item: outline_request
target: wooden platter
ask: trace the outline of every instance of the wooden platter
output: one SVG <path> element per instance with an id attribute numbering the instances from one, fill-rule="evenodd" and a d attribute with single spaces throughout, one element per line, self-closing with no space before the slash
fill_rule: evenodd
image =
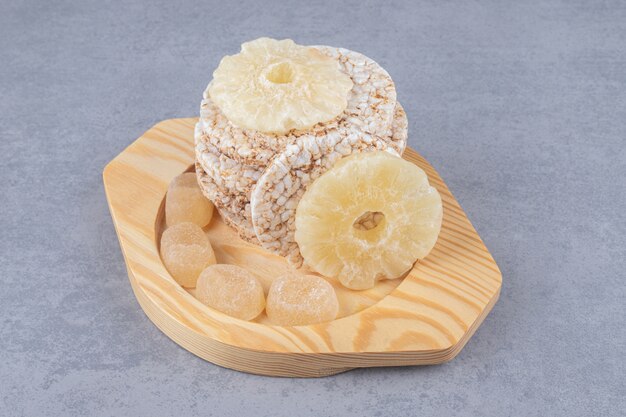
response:
<path id="1" fill-rule="evenodd" d="M 330 375 L 360 367 L 369 367 L 438 364 L 452 359 L 459 353 L 497 301 L 501 286 L 501 273 L 486 247 L 437 172 L 415 151 L 407 149 L 403 157 L 424 169 L 442 196 L 444 211 L 442 231 L 435 247 L 426 259 L 417 263 L 404 278 L 381 282 L 368 291 L 350 291 L 333 282 L 341 305 L 338 318 L 331 322 L 306 326 L 285 327 L 272 325 L 264 314 L 252 323 L 233 318 L 203 305 L 172 279 L 161 261 L 158 244 L 163 227 L 163 203 L 168 184 L 175 176 L 190 169 L 194 161 L 193 142 L 194 118 L 164 120 L 150 129 L 106 166 L 103 177 L 109 206 L 126 263 L 131 286 L 142 308 L 155 325 L 179 345 L 206 360 L 225 367 L 262 375 L 298 377 L 316 377 Z M 267 290 L 272 279 L 289 267 L 284 259 L 243 241 L 216 216 L 206 229 L 220 263 L 238 264 L 255 272 Z"/>

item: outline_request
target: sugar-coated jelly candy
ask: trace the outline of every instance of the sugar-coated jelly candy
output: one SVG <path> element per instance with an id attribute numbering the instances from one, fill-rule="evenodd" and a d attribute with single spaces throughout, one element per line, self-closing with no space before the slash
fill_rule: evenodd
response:
<path id="1" fill-rule="evenodd" d="M 208 238 L 201 228 L 197 224 L 186 222 L 176 224 L 166 229 L 163 233 L 161 239 L 161 256 L 166 267 L 175 280 L 183 287 L 193 288 L 201 272 L 208 266 L 216 263 L 215 255 Z"/>
<path id="2" fill-rule="evenodd" d="M 206 226 L 210 221 L 212 217 L 214 209 L 213 205 L 202 193 L 198 185 L 195 173 L 183 173 L 173 179 L 168 188 L 165 207 L 166 223 L 169 226 L 184 222 L 190 222 L 202 227 Z"/>
<path id="3" fill-rule="evenodd" d="M 275 279 L 268 292 L 266 311 L 269 318 L 276 325 L 302 325 L 318 323 L 333 320 L 338 312 L 338 301 L 333 287 L 326 281 L 318 276 L 310 275 L 302 275 L 291 273 Z"/>
<path id="4" fill-rule="evenodd" d="M 208 306 L 234 317 L 246 320 L 251 320 L 258 316 L 265 307 L 265 298 L 262 286 L 258 279 L 245 269 L 234 265 L 216 264 L 208 267 L 200 274 L 196 287 L 196 296 L 199 301 Z"/>

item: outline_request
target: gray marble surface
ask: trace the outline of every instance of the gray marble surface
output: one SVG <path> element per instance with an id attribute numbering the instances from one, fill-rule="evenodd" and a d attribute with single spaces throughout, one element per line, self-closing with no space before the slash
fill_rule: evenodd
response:
<path id="1" fill-rule="evenodd" d="M 2 0 L 0 10 L 0 416 L 134 415 L 297 416 L 353 415 L 398 416 L 624 416 L 626 407 L 625 369 L 626 141 L 626 3 L 617 1 L 518 1 L 319 2 L 232 2 L 64 1 Z M 410 144 L 428 158 L 447 182 L 497 260 L 504 277 L 501 299 L 457 359 L 441 366 L 358 370 L 318 380 L 266 378 L 235 372 L 205 362 L 177 346 L 153 326 L 134 300 L 103 192 L 101 173 L 104 165 L 153 124 L 163 119 L 196 115 L 202 92 L 221 56 L 236 52 L 240 43 L 263 35 L 293 38 L 302 44 L 332 44 L 363 52 L 381 63 L 393 76 L 410 121 Z"/>

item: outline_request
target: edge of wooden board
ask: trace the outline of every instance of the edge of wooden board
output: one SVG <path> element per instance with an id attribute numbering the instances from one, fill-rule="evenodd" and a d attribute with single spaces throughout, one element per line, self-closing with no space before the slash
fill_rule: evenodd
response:
<path id="1" fill-rule="evenodd" d="M 244 322 L 205 307 L 175 283 L 162 265 L 156 246 L 155 223 L 169 181 L 193 163 L 193 128 L 196 118 L 166 120 L 155 125 L 106 166 L 103 176 L 109 205 L 127 267 L 132 288 L 142 308 L 155 325 L 178 344 L 204 359 L 225 367 L 262 375 L 311 377 L 330 375 L 359 367 L 398 366 L 442 363 L 455 357 L 471 337 L 497 301 L 501 286 L 501 274 L 493 259 L 464 213 L 435 170 L 415 151 L 407 149 L 403 157 L 426 170 L 431 183 L 440 191 L 444 205 L 444 225 L 448 223 L 448 230 L 440 239 L 441 250 L 415 267 L 400 285 L 378 303 L 355 314 L 327 323 L 309 326 L 283 327 Z M 443 312 L 435 312 L 436 306 L 427 306 L 438 297 L 450 303 L 439 307 Z M 371 321 L 385 320 L 381 328 L 369 326 Z M 466 262 L 470 275 L 462 273 Z M 418 293 L 428 289 L 428 297 Z"/>

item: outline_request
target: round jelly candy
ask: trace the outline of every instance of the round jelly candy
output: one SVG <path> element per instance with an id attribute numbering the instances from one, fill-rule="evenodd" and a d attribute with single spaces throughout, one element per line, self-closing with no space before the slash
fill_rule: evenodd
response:
<path id="1" fill-rule="evenodd" d="M 209 266 L 201 273 L 196 286 L 196 297 L 204 304 L 231 316 L 246 320 L 251 320 L 258 316 L 265 307 L 265 298 L 262 286 L 258 279 L 245 269 L 234 265 L 218 264 Z"/>
<path id="2" fill-rule="evenodd" d="M 215 255 L 208 238 L 201 228 L 196 224 L 187 222 L 173 225 L 164 231 L 161 238 L 161 256 L 166 267 L 175 280 L 184 287 L 191 288 L 195 286 L 198 277 L 202 270 L 208 266 L 216 263 Z"/>
<path id="3" fill-rule="evenodd" d="M 165 207 L 166 223 L 169 226 L 184 222 L 190 222 L 202 227 L 206 226 L 210 221 L 212 217 L 214 209 L 213 205 L 202 193 L 198 185 L 195 173 L 183 173 L 173 179 L 168 188 Z"/>
<path id="4" fill-rule="evenodd" d="M 318 323 L 333 320 L 338 312 L 338 301 L 333 287 L 326 281 L 318 276 L 310 275 L 301 275 L 293 273 L 277 278 L 271 285 L 267 299 L 266 311 L 269 318 L 274 324 L 283 325 L 302 325 Z"/>

